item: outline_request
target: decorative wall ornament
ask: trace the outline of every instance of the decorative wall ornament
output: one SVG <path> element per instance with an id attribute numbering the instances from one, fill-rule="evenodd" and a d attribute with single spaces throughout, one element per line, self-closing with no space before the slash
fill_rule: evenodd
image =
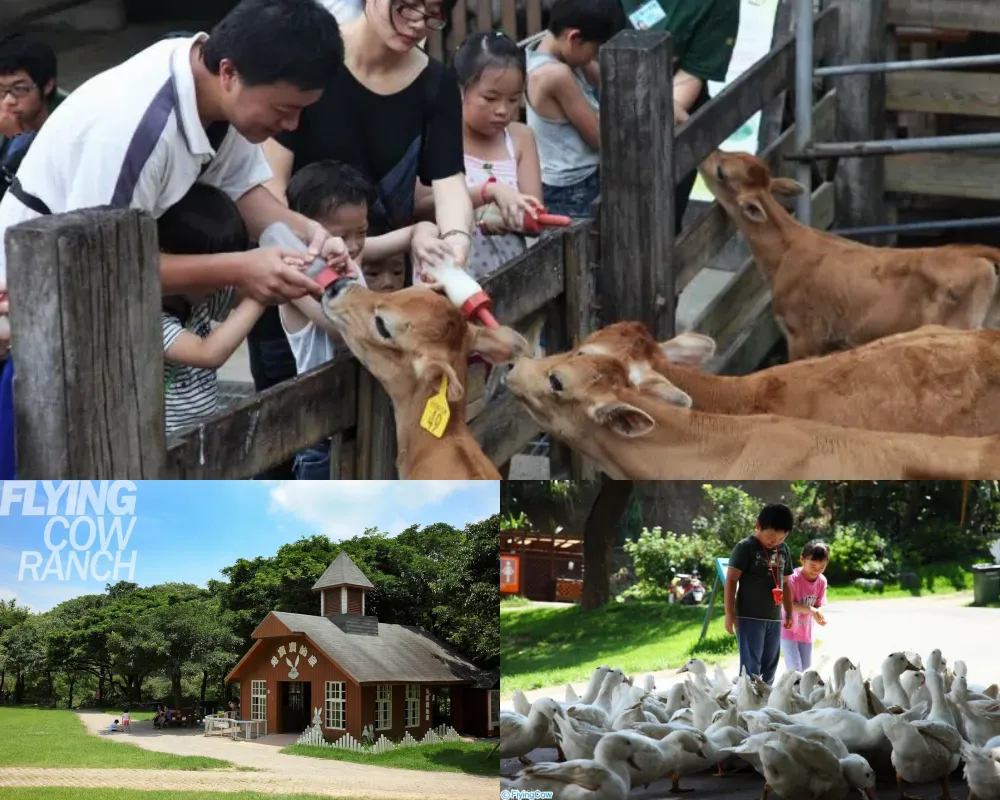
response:
<path id="1" fill-rule="evenodd" d="M 296 680 L 301 674 L 298 668 L 301 663 L 314 668 L 318 660 L 315 655 L 310 655 L 306 645 L 300 645 L 295 641 L 291 641 L 287 645 L 282 645 L 277 648 L 276 655 L 271 657 L 270 661 L 271 667 L 277 667 L 283 658 L 289 668 L 288 679 Z"/>

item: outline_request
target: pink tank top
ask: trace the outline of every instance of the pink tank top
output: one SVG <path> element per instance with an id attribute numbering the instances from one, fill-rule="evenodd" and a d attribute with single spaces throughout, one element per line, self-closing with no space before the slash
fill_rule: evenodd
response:
<path id="1" fill-rule="evenodd" d="M 505 130 L 504 135 L 505 146 L 509 155 L 508 159 L 489 161 L 467 154 L 464 156 L 465 170 L 467 186 L 476 186 L 484 183 L 492 176 L 499 182 L 518 190 L 517 167 L 516 155 L 509 131 Z"/>

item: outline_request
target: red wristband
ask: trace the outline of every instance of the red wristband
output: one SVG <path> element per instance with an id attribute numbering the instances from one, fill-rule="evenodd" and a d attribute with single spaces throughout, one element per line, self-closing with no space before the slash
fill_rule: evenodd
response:
<path id="1" fill-rule="evenodd" d="M 490 202 L 487 197 L 487 188 L 489 185 L 497 182 L 496 176 L 490 176 L 484 184 L 482 185 L 480 194 L 481 196 L 482 205 L 486 205 Z"/>

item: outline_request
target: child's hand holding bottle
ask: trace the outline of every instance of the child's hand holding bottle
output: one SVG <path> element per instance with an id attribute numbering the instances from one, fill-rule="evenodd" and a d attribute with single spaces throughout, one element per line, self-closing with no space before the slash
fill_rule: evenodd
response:
<path id="1" fill-rule="evenodd" d="M 483 215 L 482 224 L 487 233 L 519 232 L 524 232 L 524 217 L 526 213 L 534 219 L 544 208 L 541 202 L 535 197 L 521 193 L 512 187 L 495 181 L 485 185 L 483 193 L 484 199 L 493 204 L 499 212 L 499 221 L 486 210 Z"/>

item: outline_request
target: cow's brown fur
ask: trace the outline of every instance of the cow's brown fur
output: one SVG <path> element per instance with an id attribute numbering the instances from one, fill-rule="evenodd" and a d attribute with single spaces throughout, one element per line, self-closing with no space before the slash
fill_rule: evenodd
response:
<path id="1" fill-rule="evenodd" d="M 786 178 L 772 178 L 766 163 L 749 154 L 716 152 L 703 162 L 699 170 L 713 194 L 743 232 L 756 262 L 771 286 L 775 314 L 788 340 L 789 358 L 795 360 L 858 346 L 879 338 L 930 324 L 968 330 L 982 327 L 997 294 L 1000 250 L 980 245 L 906 249 L 872 247 L 802 225 L 774 197 L 801 194 L 803 186 Z"/>
<path id="2" fill-rule="evenodd" d="M 580 351 L 616 356 L 629 364 L 637 387 L 658 374 L 690 396 L 697 410 L 727 414 L 753 414 L 768 413 L 866 429 L 957 436 L 987 436 L 1000 434 L 1000 331 L 963 331 L 931 325 L 885 338 L 852 350 L 780 365 L 750 375 L 731 377 L 708 374 L 699 370 L 714 355 L 715 343 L 710 337 L 690 332 L 658 344 L 641 322 L 620 322 L 593 333 L 581 344 Z"/>
<path id="3" fill-rule="evenodd" d="M 392 399 L 395 415 L 398 449 L 397 467 L 401 479 L 499 479 L 501 475 L 466 428 L 465 381 L 469 354 L 476 353 L 492 363 L 505 363 L 528 349 L 526 340 L 510 328 L 488 329 L 466 324 L 459 309 L 439 293 L 424 287 L 412 287 L 388 294 L 373 292 L 355 283 L 338 291 L 329 290 L 323 300 L 324 312 L 343 337 L 354 355 L 370 370 Z M 449 423 L 440 440 L 419 426 L 427 398 L 438 393 L 443 375 L 448 377 Z M 378 317 L 391 336 L 385 339 L 375 324 Z"/>
<path id="4" fill-rule="evenodd" d="M 628 364 L 614 357 L 574 352 L 537 359 L 520 359 L 508 375 L 507 386 L 544 430 L 598 463 L 614 479 L 967 479 L 1000 477 L 1000 437 L 965 438 L 868 431 L 773 415 L 741 416 L 704 413 L 684 407 L 691 399 L 663 379 L 658 396 L 631 383 Z"/>

